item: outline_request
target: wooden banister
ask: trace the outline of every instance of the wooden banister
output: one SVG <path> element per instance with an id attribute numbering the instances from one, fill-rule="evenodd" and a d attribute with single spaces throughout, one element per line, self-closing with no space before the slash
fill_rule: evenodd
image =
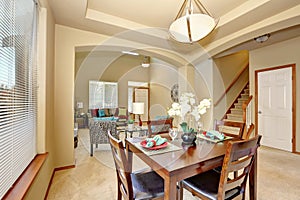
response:
<path id="1" fill-rule="evenodd" d="M 217 106 L 228 92 L 231 88 L 238 80 L 243 73 L 244 73 L 247 68 L 248 70 L 249 64 L 248 62 L 243 69 L 238 73 L 230 84 L 226 89 L 222 95 L 220 97 L 214 104 L 214 106 Z"/>
<path id="2" fill-rule="evenodd" d="M 248 100 L 244 102 L 243 103 L 242 107 L 243 113 L 243 121 L 246 122 L 246 110 L 248 106 L 248 105 L 251 101 L 253 97 L 252 95 L 250 96 L 249 96 Z"/>

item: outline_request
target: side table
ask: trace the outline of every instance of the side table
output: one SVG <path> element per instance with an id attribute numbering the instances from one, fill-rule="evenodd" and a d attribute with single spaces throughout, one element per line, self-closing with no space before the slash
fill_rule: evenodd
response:
<path id="1" fill-rule="evenodd" d="M 143 126 L 141 127 L 135 127 L 131 130 L 129 130 L 127 126 L 125 129 L 125 138 L 127 138 L 128 133 L 130 134 L 130 138 L 132 138 L 133 134 L 134 133 L 138 133 L 139 135 L 139 137 L 146 136 L 148 135 L 148 128 L 147 126 Z"/>

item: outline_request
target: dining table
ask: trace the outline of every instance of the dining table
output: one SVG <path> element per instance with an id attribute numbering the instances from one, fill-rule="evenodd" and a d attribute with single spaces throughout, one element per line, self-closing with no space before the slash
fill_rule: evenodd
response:
<path id="1" fill-rule="evenodd" d="M 133 153 L 147 164 L 147 165 L 164 179 L 164 200 L 177 200 L 178 190 L 177 185 L 180 181 L 190 177 L 215 168 L 222 165 L 226 150 L 226 145 L 231 140 L 226 140 L 218 142 L 212 142 L 204 139 L 198 138 L 193 145 L 189 145 L 182 143 L 182 139 L 180 137 L 172 141 L 168 141 L 168 145 L 166 147 L 159 149 L 154 148 L 153 150 L 142 147 L 141 142 L 146 138 L 136 137 L 131 138 L 126 138 L 126 147 L 128 154 L 128 160 L 130 164 L 130 169 L 132 170 Z M 250 171 L 249 180 L 250 189 L 249 194 L 251 200 L 256 200 L 257 186 L 256 188 L 257 163 L 256 165 L 256 158 L 254 164 Z"/>

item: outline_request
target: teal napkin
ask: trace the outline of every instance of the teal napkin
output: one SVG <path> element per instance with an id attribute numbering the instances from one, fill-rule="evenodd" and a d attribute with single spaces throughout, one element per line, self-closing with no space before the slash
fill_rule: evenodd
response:
<path id="1" fill-rule="evenodd" d="M 220 133 L 219 131 L 211 130 L 209 131 L 207 131 L 206 136 L 212 138 L 210 139 L 215 139 L 216 138 L 220 140 L 224 140 L 225 137 L 224 134 Z"/>
<path id="2" fill-rule="evenodd" d="M 162 145 L 163 143 L 167 142 L 167 139 L 165 138 L 163 138 L 159 135 L 157 135 L 152 138 L 146 138 L 147 144 L 146 142 L 146 147 L 150 148 L 150 147 Z"/>

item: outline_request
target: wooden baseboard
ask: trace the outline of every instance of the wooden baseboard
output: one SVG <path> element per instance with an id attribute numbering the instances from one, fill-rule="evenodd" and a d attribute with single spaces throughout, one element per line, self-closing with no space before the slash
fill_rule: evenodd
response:
<path id="1" fill-rule="evenodd" d="M 46 193 L 44 199 L 47 199 L 51 185 L 52 185 L 52 182 L 56 171 L 64 170 L 68 169 L 75 168 L 75 165 L 69 165 L 71 166 L 67 166 L 56 168 L 53 170 L 50 181 L 49 182 Z"/>

